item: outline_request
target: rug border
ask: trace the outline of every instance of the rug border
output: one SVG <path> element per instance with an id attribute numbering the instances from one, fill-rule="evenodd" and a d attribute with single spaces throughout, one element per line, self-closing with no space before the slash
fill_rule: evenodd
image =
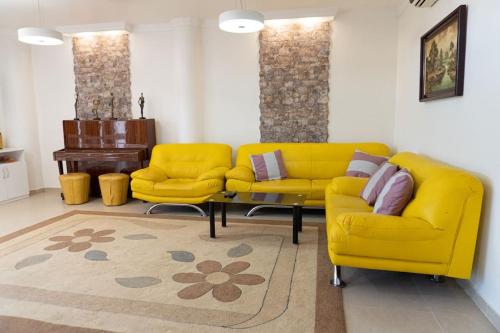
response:
<path id="1" fill-rule="evenodd" d="M 325 224 L 316 222 L 307 222 L 303 225 L 317 227 L 318 231 L 317 271 L 316 292 L 316 302 L 315 333 L 331 332 L 346 333 L 346 324 L 343 303 L 343 298 L 342 289 L 331 287 L 329 283 L 331 264 L 328 256 Z M 88 210 L 73 210 L 71 211 L 26 227 L 6 235 L 0 237 L 0 244 L 6 242 L 30 232 L 72 216 L 80 214 L 95 215 L 137 217 L 143 218 L 192 220 L 207 221 L 207 217 L 191 216 L 184 216 L 160 214 L 148 215 L 138 213 L 120 212 L 86 211 Z M 291 222 L 280 220 L 265 220 L 251 220 L 251 224 L 258 224 L 291 225 Z M 249 223 L 248 219 L 228 217 L 228 222 L 235 223 Z M 89 332 L 94 332 L 96 331 L 89 328 Z M 27 318 L 20 319 L 31 320 Z"/>

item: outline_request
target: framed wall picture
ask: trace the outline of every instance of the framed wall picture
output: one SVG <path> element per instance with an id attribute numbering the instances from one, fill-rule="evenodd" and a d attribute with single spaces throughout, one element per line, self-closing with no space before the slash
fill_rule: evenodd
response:
<path id="1" fill-rule="evenodd" d="M 456 96 L 463 96 L 466 46 L 467 12 L 467 5 L 461 5 L 449 15 L 421 37 L 420 82 L 420 102 Z"/>

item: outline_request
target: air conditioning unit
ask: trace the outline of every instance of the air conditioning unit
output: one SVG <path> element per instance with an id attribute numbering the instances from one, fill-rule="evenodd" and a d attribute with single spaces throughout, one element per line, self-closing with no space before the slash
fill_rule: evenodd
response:
<path id="1" fill-rule="evenodd" d="M 416 7 L 431 7 L 439 0 L 409 0 L 410 4 L 414 5 Z"/>

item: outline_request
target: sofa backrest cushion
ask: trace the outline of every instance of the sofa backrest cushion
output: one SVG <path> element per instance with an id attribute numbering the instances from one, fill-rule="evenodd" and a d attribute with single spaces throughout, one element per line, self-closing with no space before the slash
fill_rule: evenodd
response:
<path id="1" fill-rule="evenodd" d="M 223 144 L 208 144 L 201 143 L 199 144 L 160 144 L 155 146 L 152 153 L 150 164 L 160 168 L 166 173 L 169 178 L 196 178 L 202 173 L 217 167 L 224 167 L 231 168 L 232 150 L 230 146 Z"/>
<path id="2" fill-rule="evenodd" d="M 252 169 L 252 165 L 250 159 L 250 155 L 260 154 L 270 152 L 277 150 L 281 150 L 288 176 L 289 179 L 332 179 L 332 178 L 345 175 L 347 167 L 354 154 L 355 150 L 360 150 L 368 153 L 377 155 L 388 156 L 390 151 L 387 145 L 379 143 L 259 143 L 243 145 L 239 148 L 236 161 L 236 166 L 245 166 Z"/>

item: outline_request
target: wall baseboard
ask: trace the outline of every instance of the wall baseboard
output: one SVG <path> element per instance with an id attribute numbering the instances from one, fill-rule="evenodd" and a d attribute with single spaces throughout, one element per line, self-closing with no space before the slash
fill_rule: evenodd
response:
<path id="1" fill-rule="evenodd" d="M 496 313 L 486 302 L 472 287 L 468 281 L 457 281 L 459 285 L 463 288 L 467 295 L 469 296 L 495 328 L 496 330 L 500 332 L 500 314 Z"/>
<path id="2" fill-rule="evenodd" d="M 52 191 L 55 191 L 60 192 L 61 190 L 60 188 L 52 187 L 48 187 L 46 188 L 41 188 L 33 190 L 30 190 L 29 195 L 30 196 L 40 193 Z"/>

